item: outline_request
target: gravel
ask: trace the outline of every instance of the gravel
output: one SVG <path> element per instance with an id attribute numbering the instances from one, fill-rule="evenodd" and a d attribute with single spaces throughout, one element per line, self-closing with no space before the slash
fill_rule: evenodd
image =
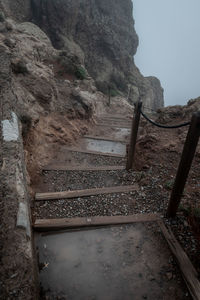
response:
<path id="1" fill-rule="evenodd" d="M 111 171 L 43 171 L 43 179 L 41 183 L 38 187 L 38 189 L 42 188 L 44 190 L 51 192 L 58 191 L 82 189 L 97 188 L 114 186 L 123 185 L 131 185 L 136 182 L 136 178 L 137 172 L 132 171 L 128 172 L 125 170 L 115 170 Z"/>
<path id="2" fill-rule="evenodd" d="M 34 218 L 53 218 L 76 217 L 98 216 L 127 215 L 139 213 L 160 213 L 167 226 L 170 226 L 176 237 L 200 274 L 200 264 L 199 260 L 200 254 L 200 248 L 199 237 L 193 230 L 187 216 L 183 212 L 179 211 L 178 216 L 172 220 L 165 218 L 165 215 L 179 160 L 180 160 L 180 153 L 173 151 L 168 151 L 166 156 L 166 150 L 162 151 L 153 151 L 149 146 L 143 149 L 142 155 L 144 169 L 137 171 L 131 171 L 127 172 L 126 170 L 110 171 L 47 171 L 43 172 L 40 182 L 37 187 L 37 192 L 49 192 L 90 188 L 105 187 L 120 185 L 129 185 L 137 183 L 139 187 L 137 191 L 126 193 L 115 193 L 107 195 L 101 195 L 72 199 L 64 199 L 53 201 L 45 201 L 35 202 Z M 125 159 L 74 152 L 66 153 L 65 162 L 70 165 L 80 164 L 96 166 L 109 165 L 125 165 Z M 197 157 L 194 162 L 195 167 L 192 168 L 185 191 L 185 195 L 182 200 L 182 204 L 199 201 L 200 189 L 198 177 L 200 172 L 199 157 Z M 168 277 L 172 276 L 169 271 Z"/>

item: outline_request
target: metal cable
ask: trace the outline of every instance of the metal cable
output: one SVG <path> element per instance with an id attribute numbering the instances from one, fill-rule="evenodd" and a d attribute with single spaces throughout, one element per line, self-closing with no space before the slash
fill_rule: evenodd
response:
<path id="1" fill-rule="evenodd" d="M 168 126 L 170 125 L 162 125 L 155 122 L 150 119 L 146 116 L 142 110 L 141 108 L 140 111 L 143 117 L 149 122 L 153 125 L 154 125 L 161 128 L 169 129 L 173 129 L 182 127 L 190 125 L 191 122 L 188 122 L 176 125 Z"/>

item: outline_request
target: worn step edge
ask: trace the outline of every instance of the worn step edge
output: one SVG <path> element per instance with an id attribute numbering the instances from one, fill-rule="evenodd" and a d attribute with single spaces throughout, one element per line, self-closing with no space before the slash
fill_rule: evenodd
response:
<path id="1" fill-rule="evenodd" d="M 111 129 L 112 128 L 121 128 L 119 129 L 124 128 L 132 130 L 131 129 L 131 123 L 130 126 L 126 124 L 117 124 L 103 123 L 97 123 L 96 126 L 105 127 L 107 127 Z"/>
<path id="2" fill-rule="evenodd" d="M 81 197 L 96 195 L 102 194 L 121 193 L 125 192 L 124 193 L 133 191 L 138 190 L 138 186 L 137 184 L 133 185 L 127 186 L 128 185 L 111 187 L 97 188 L 81 190 L 65 191 L 60 192 L 42 193 L 36 193 L 35 196 L 35 200 L 37 201 L 52 200 L 63 199 L 67 199 Z"/>
<path id="3" fill-rule="evenodd" d="M 124 139 L 116 139 L 107 137 L 99 136 L 86 135 L 82 138 L 89 139 L 91 139 L 105 141 L 117 142 L 125 144 L 126 142 L 126 140 Z"/>
<path id="4" fill-rule="evenodd" d="M 91 154 L 95 155 L 108 156 L 112 157 L 125 158 L 125 154 L 119 154 L 108 152 L 105 153 L 103 152 L 94 151 L 85 149 L 75 148 L 76 147 L 72 148 L 66 147 L 64 148 L 68 151 L 83 153 Z"/>
<path id="5" fill-rule="evenodd" d="M 109 120 L 110 119 L 99 119 L 95 122 L 99 123 L 104 124 L 104 123 L 112 125 L 112 124 L 115 125 L 121 125 L 119 126 L 125 125 L 129 126 L 133 123 L 132 122 L 126 121 Z"/>
<path id="6" fill-rule="evenodd" d="M 50 164 L 46 166 L 43 166 L 42 170 L 47 171 L 83 171 L 111 171 L 120 170 L 124 170 L 126 169 L 125 166 L 89 166 L 84 166 L 79 165 L 75 166 L 71 166 L 62 164 L 63 165 L 55 164 Z"/>
<path id="7" fill-rule="evenodd" d="M 190 260 L 185 252 L 182 248 L 179 243 L 176 239 L 170 228 L 167 228 L 162 220 L 158 220 L 158 223 L 167 242 L 179 265 L 180 268 L 187 286 L 193 298 L 193 299 L 198 300 L 200 299 L 200 283 L 198 279 L 198 274 L 196 270 L 193 266 Z"/>
<path id="8" fill-rule="evenodd" d="M 95 119 L 100 120 L 106 120 L 110 121 L 119 122 L 126 123 L 124 122 L 128 123 L 132 122 L 132 119 L 128 118 L 122 118 L 116 117 L 118 118 L 114 117 L 109 117 L 101 115 L 102 116 L 99 116 Z"/>
<path id="9" fill-rule="evenodd" d="M 114 225 L 121 224 L 127 224 L 139 222 L 154 222 L 159 220 L 161 215 L 157 214 L 134 214 L 136 215 L 122 216 L 98 216 L 82 218 L 72 218 L 50 219 L 36 219 L 34 225 L 33 223 L 33 228 L 36 230 L 40 231 L 47 230 L 57 230 L 67 228 L 89 227 L 96 226 Z"/>
<path id="10" fill-rule="evenodd" d="M 131 122 L 133 118 L 134 117 L 127 117 L 125 118 L 121 116 L 107 115 L 101 114 L 97 116 L 98 119 L 102 119 L 115 120 L 129 121 Z"/>

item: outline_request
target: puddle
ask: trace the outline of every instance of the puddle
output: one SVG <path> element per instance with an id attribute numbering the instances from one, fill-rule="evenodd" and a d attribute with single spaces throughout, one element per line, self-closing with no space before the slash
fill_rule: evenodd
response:
<path id="1" fill-rule="evenodd" d="M 171 299 L 163 297 L 169 294 L 169 286 L 172 300 L 176 291 L 181 292 L 181 288 L 174 284 L 173 280 L 168 282 L 162 278 L 162 273 L 168 263 L 170 252 L 166 253 L 166 249 L 162 249 L 158 242 L 151 238 L 149 230 L 142 224 L 132 224 L 134 225 L 119 226 L 77 231 L 48 234 L 38 234 L 35 236 L 36 240 L 36 245 L 39 251 L 39 262 L 43 267 L 39 276 L 42 289 L 45 293 L 45 299 L 96 300 L 102 300 L 111 299 L 115 300 L 152 299 Z M 183 299 L 182 296 L 176 299 Z"/>
<path id="2" fill-rule="evenodd" d="M 115 154 L 126 155 L 126 145 L 120 142 L 116 142 L 101 140 L 99 140 L 87 138 L 88 139 L 85 139 L 87 150 L 100 152 L 105 153 L 111 153 Z"/>

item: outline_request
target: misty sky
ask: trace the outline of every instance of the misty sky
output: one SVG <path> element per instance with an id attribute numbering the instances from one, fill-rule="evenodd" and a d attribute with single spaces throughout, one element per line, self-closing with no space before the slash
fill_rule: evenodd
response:
<path id="1" fill-rule="evenodd" d="M 165 105 L 185 104 L 190 99 L 200 96 L 200 0 L 133 0 L 133 11 L 136 31 L 139 36 L 139 46 L 135 58 L 135 62 L 144 76 L 155 76 L 159 78 L 164 89 Z"/>

